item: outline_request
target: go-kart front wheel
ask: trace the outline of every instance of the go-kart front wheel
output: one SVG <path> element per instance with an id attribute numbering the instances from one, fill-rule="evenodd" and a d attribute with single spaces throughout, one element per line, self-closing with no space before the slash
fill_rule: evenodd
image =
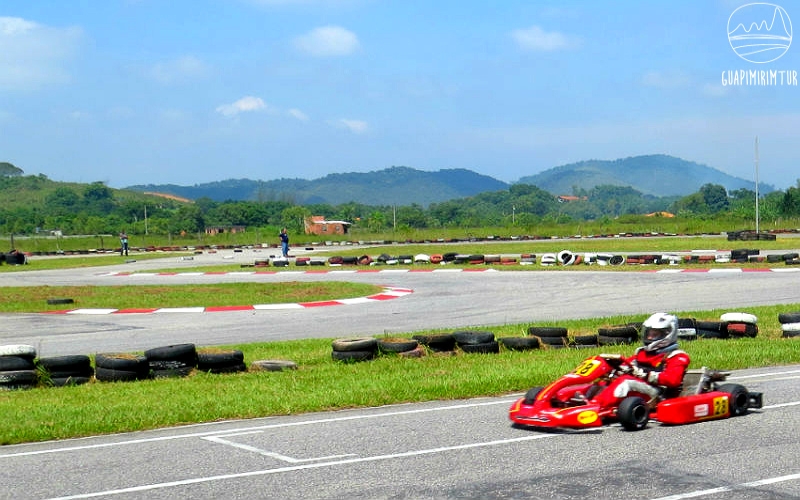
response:
<path id="1" fill-rule="evenodd" d="M 538 394 L 542 391 L 543 387 L 534 387 L 529 389 L 525 395 L 523 403 L 529 405 L 533 405 Z"/>
<path id="2" fill-rule="evenodd" d="M 645 428 L 649 420 L 650 411 L 646 403 L 642 398 L 636 396 L 632 396 L 624 399 L 620 404 L 617 410 L 617 416 L 623 428 L 629 431 L 637 431 Z"/>
<path id="3" fill-rule="evenodd" d="M 730 394 L 730 399 L 729 408 L 731 416 L 739 416 L 747 414 L 749 409 L 748 403 L 749 397 L 747 389 L 743 386 L 736 384 L 724 384 L 719 386 L 718 390 Z"/>

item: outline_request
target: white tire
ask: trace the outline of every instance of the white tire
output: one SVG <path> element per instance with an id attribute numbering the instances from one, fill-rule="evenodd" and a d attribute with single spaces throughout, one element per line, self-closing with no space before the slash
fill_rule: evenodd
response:
<path id="1" fill-rule="evenodd" d="M 739 312 L 728 312 L 730 313 L 725 313 L 720 316 L 720 321 L 725 322 L 742 323 L 757 324 L 757 316 L 749 313 Z"/>
<path id="2" fill-rule="evenodd" d="M 785 324 L 781 324 L 781 330 L 784 332 L 796 332 L 800 331 L 800 323 L 783 323 Z"/>
<path id="3" fill-rule="evenodd" d="M 13 345 L 0 345 L 0 356 L 6 356 L 10 355 L 15 356 L 19 356 L 36 357 L 36 349 L 34 346 L 21 344 L 15 344 Z"/>

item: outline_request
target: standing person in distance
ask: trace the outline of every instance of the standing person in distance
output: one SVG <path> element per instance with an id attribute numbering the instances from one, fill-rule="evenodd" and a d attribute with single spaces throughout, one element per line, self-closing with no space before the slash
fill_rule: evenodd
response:
<path id="1" fill-rule="evenodd" d="M 120 254 L 121 256 L 125 255 L 126 257 L 128 254 L 128 236 L 124 231 L 119 234 L 119 236 L 121 245 Z"/>
<path id="2" fill-rule="evenodd" d="M 285 259 L 289 257 L 288 251 L 289 253 L 289 237 L 285 227 L 280 230 L 280 235 L 282 255 Z"/>

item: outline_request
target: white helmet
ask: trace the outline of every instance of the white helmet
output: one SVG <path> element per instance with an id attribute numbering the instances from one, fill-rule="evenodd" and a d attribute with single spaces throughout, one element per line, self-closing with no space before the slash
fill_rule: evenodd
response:
<path id="1" fill-rule="evenodd" d="M 677 344 L 678 322 L 676 316 L 666 313 L 657 313 L 652 315 L 642 323 L 642 338 L 645 351 L 654 352 L 663 350 Z"/>

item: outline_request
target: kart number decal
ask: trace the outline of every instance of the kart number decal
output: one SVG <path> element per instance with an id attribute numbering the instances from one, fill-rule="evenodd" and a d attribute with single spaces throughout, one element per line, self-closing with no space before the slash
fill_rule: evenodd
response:
<path id="1" fill-rule="evenodd" d="M 577 421 L 582 424 L 590 424 L 594 422 L 598 419 L 598 414 L 593 411 L 585 411 L 577 414 Z"/>
<path id="2" fill-rule="evenodd" d="M 591 375 L 602 363 L 598 360 L 594 359 L 588 359 L 582 363 L 575 369 L 574 373 L 578 375 L 583 377 L 587 377 Z"/>
<path id="3" fill-rule="evenodd" d="M 713 398 L 713 413 L 715 416 L 719 416 L 728 414 L 729 410 L 729 400 L 728 396 L 722 396 Z"/>

